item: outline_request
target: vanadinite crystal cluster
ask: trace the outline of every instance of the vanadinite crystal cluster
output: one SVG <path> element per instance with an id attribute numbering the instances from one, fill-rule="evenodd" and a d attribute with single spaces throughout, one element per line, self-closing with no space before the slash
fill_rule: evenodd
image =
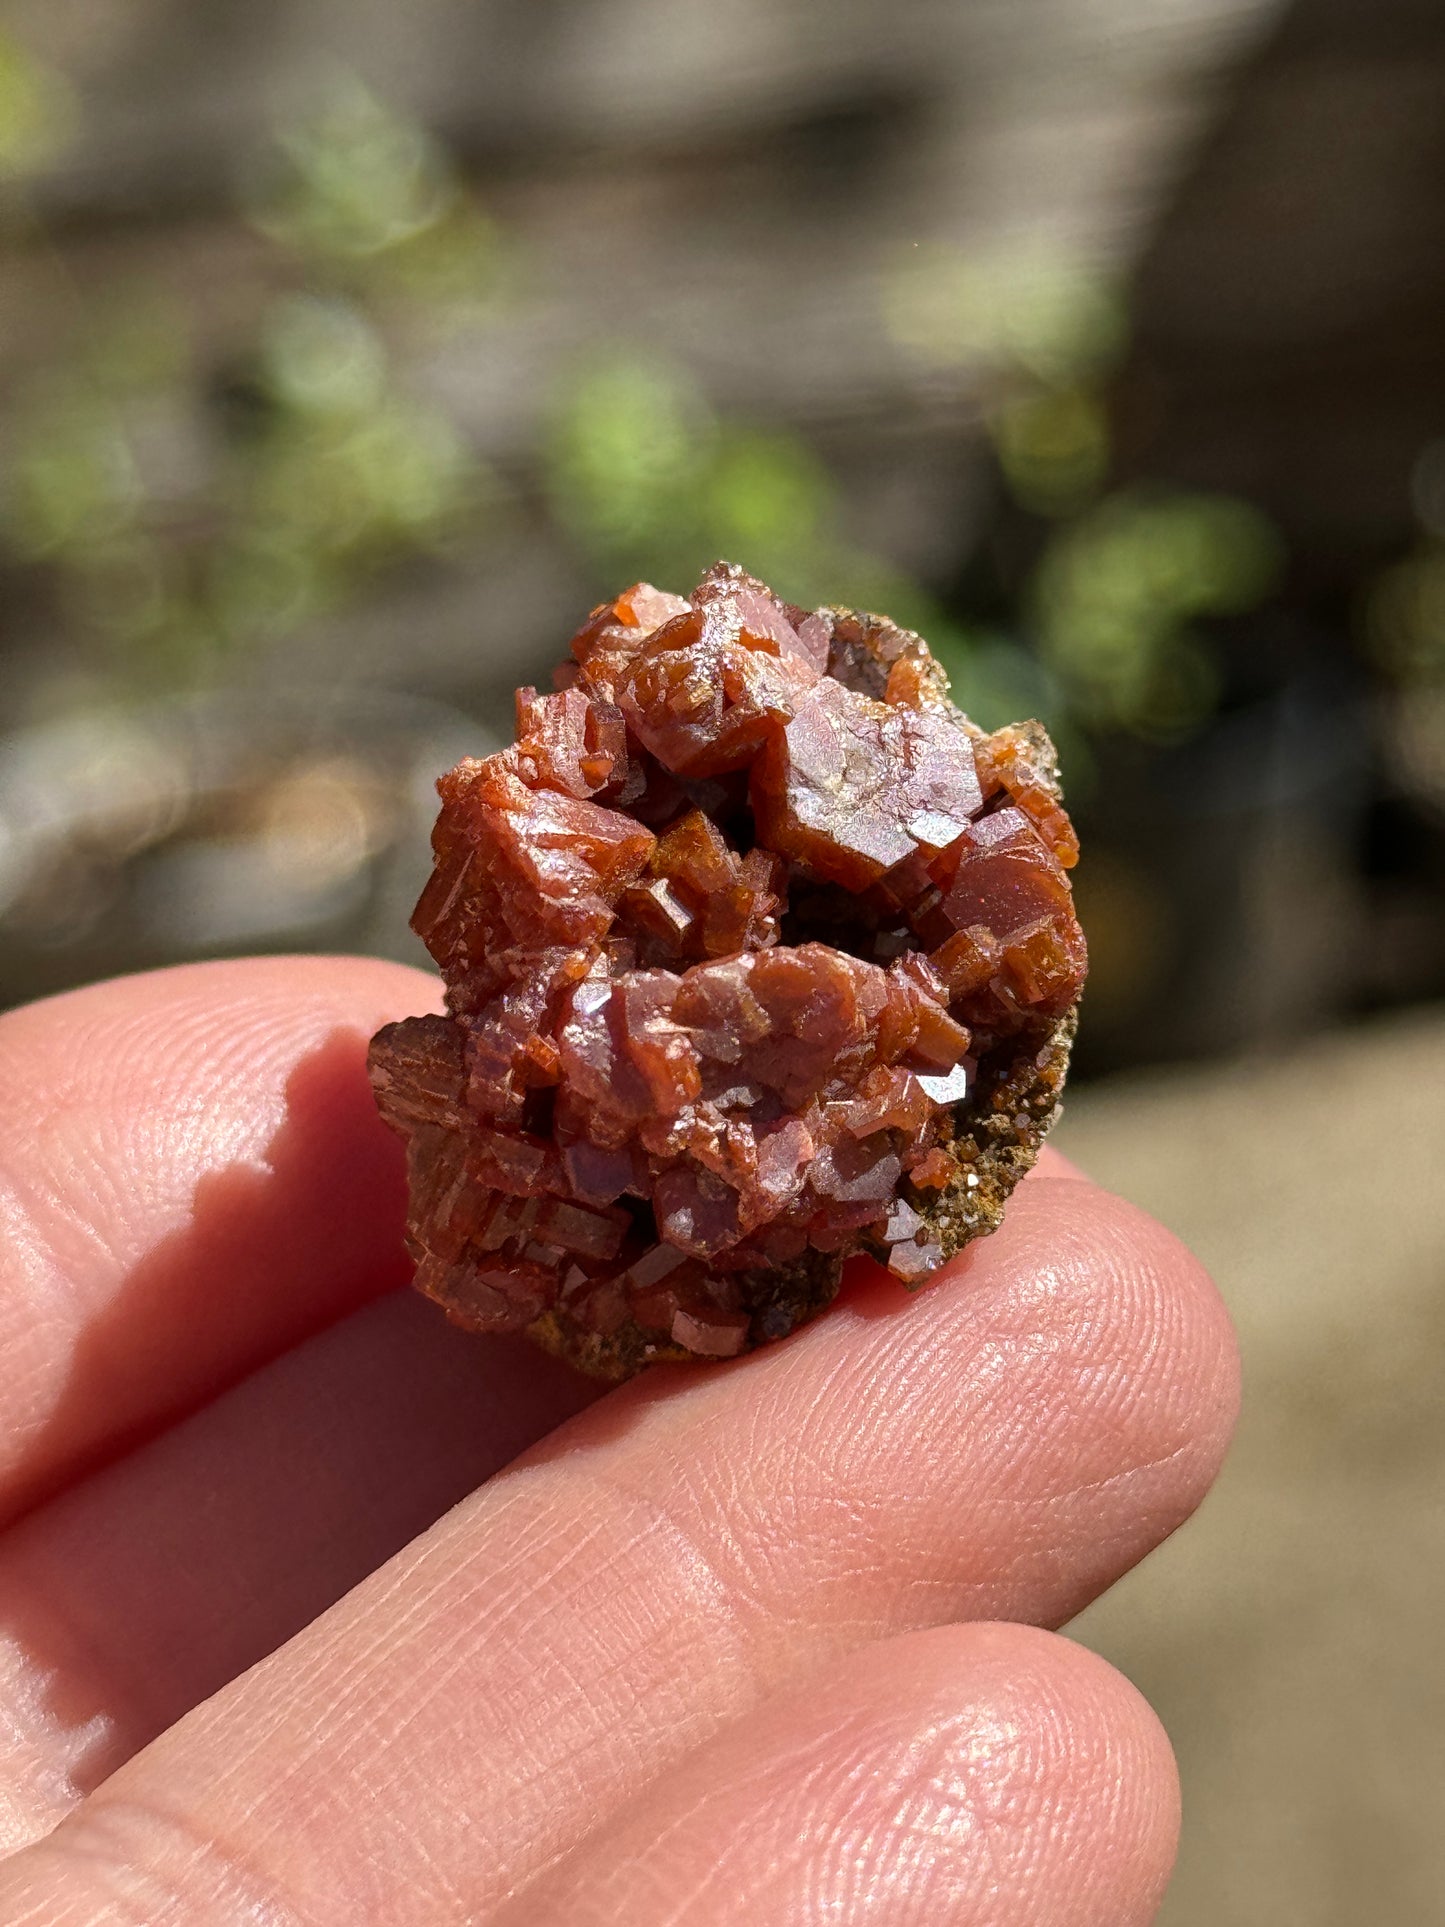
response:
<path id="1" fill-rule="evenodd" d="M 1078 854 L 1046 735 L 1030 722 L 985 735 L 949 702 L 947 679 L 921 639 L 876 616 L 786 605 L 735 566 L 718 564 L 686 600 L 641 583 L 592 613 L 551 693 L 518 692 L 516 745 L 443 775 L 434 870 L 412 920 L 446 979 L 448 1013 L 392 1024 L 373 1041 L 370 1070 L 383 1116 L 407 1141 L 416 1283 L 461 1323 L 486 1331 L 524 1330 L 590 1372 L 621 1377 L 656 1359 L 724 1359 L 785 1334 L 830 1301 L 848 1254 L 870 1252 L 911 1288 L 1000 1217 L 1009 1189 L 1032 1162 L 1056 1112 L 1086 959 L 1067 872 Z"/>

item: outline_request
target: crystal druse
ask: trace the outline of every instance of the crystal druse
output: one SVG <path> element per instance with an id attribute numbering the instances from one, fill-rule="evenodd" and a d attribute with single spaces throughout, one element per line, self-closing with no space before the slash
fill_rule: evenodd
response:
<path id="1" fill-rule="evenodd" d="M 735 566 L 717 564 L 688 599 L 639 584 L 591 614 L 552 693 L 518 692 L 515 746 L 442 776 L 433 873 L 412 920 L 446 979 L 448 1013 L 391 1024 L 373 1041 L 370 1069 L 381 1112 L 407 1144 L 415 1282 L 462 1324 L 485 1331 L 523 1330 L 589 1372 L 620 1378 L 657 1359 L 723 1359 L 784 1335 L 832 1299 L 846 1256 L 866 1251 L 914 1287 L 972 1238 L 993 1229 L 1056 1113 L 1086 958 L 1067 873 L 1078 855 L 1046 734 L 1031 722 L 984 734 L 949 702 L 947 679 L 921 639 L 876 616 L 786 605 Z"/>

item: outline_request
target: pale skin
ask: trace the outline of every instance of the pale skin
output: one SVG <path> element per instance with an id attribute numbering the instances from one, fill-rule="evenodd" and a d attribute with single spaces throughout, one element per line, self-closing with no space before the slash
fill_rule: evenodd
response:
<path id="1" fill-rule="evenodd" d="M 469 1339 L 404 1288 L 399 1149 L 372 1113 L 362 1067 L 365 1039 L 381 1022 L 435 1006 L 434 984 L 402 967 L 346 958 L 216 964 L 99 986 L 0 1018 L 0 1913 L 8 1927 L 378 1927 L 907 1923 L 927 1927 L 1129 1927 L 1153 1918 L 1174 1856 L 1179 1794 L 1167 1738 L 1131 1685 L 1056 1629 L 1189 1516 L 1216 1472 L 1236 1413 L 1237 1365 L 1229 1324 L 1201 1269 L 1164 1230 L 1052 1157 L 1019 1190 L 1004 1227 L 915 1299 L 866 1264 L 824 1318 L 779 1346 L 717 1369 L 667 1368 L 603 1394 L 518 1341 Z"/>

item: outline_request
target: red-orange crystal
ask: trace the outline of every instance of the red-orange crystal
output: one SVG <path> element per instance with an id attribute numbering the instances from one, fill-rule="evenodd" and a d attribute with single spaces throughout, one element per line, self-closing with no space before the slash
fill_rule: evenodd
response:
<path id="1" fill-rule="evenodd" d="M 832 1295 L 843 1255 L 868 1249 L 915 1286 L 964 1238 L 992 1225 L 967 1211 L 998 1112 L 1022 1105 L 1005 1186 L 1032 1157 L 1062 1076 L 1061 1036 L 1087 963 L 1066 873 L 1078 850 L 1037 725 L 983 735 L 947 701 L 947 682 L 920 640 L 878 618 L 787 606 L 736 567 L 718 564 L 687 600 L 639 584 L 591 615 L 553 692 L 519 691 L 515 746 L 443 776 L 433 872 L 413 920 L 448 983 L 448 1015 L 391 1025 L 373 1044 L 372 1073 L 383 1114 L 407 1140 L 417 1284 L 479 1330 L 526 1329 L 591 1368 L 621 1372 L 657 1356 L 725 1358 L 782 1333 Z M 1045 1098 L 1028 1083 L 1048 1063 Z"/>

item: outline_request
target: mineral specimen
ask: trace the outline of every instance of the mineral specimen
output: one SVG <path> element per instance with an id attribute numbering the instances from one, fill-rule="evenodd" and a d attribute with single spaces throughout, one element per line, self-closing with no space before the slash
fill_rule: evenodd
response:
<path id="1" fill-rule="evenodd" d="M 433 873 L 412 920 L 446 978 L 448 1014 L 394 1023 L 373 1040 L 371 1074 L 382 1114 L 407 1142 L 416 1283 L 462 1324 L 488 1331 L 522 1330 L 592 1373 L 619 1378 L 654 1360 L 724 1359 L 786 1334 L 833 1298 L 848 1254 L 870 1252 L 912 1288 L 972 1238 L 993 1229 L 1056 1112 L 1086 959 L 1067 874 L 1078 854 L 1046 734 L 1032 722 L 985 734 L 949 703 L 947 679 L 921 639 L 876 616 L 788 606 L 735 566 L 717 564 L 687 600 L 640 583 L 591 615 L 551 693 L 518 692 L 516 745 L 442 776 Z"/>

